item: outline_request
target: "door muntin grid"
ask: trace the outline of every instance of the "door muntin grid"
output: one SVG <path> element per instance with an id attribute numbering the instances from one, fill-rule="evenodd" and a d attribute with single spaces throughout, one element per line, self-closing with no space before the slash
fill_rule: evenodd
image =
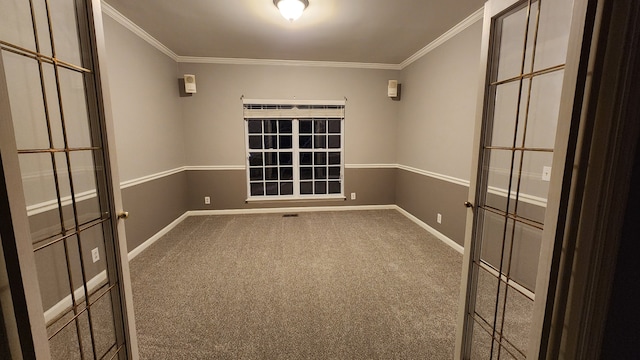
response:
<path id="1" fill-rule="evenodd" d="M 88 3 L 80 1 L 14 1 L 3 1 L 4 8 L 0 30 L 0 47 L 6 76 L 19 159 L 43 304 L 52 358 L 71 359 L 125 358 L 127 354 L 125 343 L 113 228 L 109 196 L 106 152 L 102 135 L 90 32 Z M 99 261 L 92 261 L 91 250 L 97 248 L 100 255 Z"/>
<path id="2" fill-rule="evenodd" d="M 466 341 L 468 352 L 464 357 L 523 359 L 526 355 L 533 309 L 535 281 L 549 184 L 541 179 L 544 166 L 551 166 L 570 20 L 572 1 L 524 0 L 492 19 L 489 65 L 489 76 L 485 98 L 487 108 L 483 122 L 478 179 L 472 248 L 471 288 L 468 296 L 472 297 L 465 321 L 469 324 Z"/>

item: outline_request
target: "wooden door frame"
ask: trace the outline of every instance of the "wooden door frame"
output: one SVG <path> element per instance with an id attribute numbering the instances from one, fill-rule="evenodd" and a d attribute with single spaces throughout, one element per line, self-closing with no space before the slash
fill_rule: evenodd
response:
<path id="1" fill-rule="evenodd" d="M 111 196 L 112 202 L 111 217 L 112 215 L 113 232 L 116 242 L 116 256 L 119 268 L 118 279 L 123 300 L 122 307 L 126 341 L 128 345 L 129 358 L 133 360 L 139 359 L 139 354 L 131 284 L 125 226 L 124 221 L 118 218 L 123 211 L 122 197 L 120 189 L 120 178 L 116 151 L 115 132 L 109 83 L 107 73 L 107 53 L 104 33 L 101 0 L 91 0 L 88 7 L 92 46 L 95 51 L 94 58 L 98 106 L 101 119 L 103 144 L 109 166 L 106 174 L 107 180 L 112 182 L 108 188 L 113 189 Z"/>
<path id="2" fill-rule="evenodd" d="M 469 291 L 477 285 L 477 281 L 470 277 L 473 265 L 472 254 L 477 250 L 473 248 L 472 243 L 475 221 L 473 204 L 475 203 L 478 190 L 477 175 L 480 171 L 480 158 L 478 152 L 482 140 L 483 122 L 487 108 L 485 104 L 486 84 L 489 80 L 490 72 L 488 68 L 488 59 L 490 52 L 490 36 L 492 23 L 490 18 L 514 4 L 518 0 L 496 0 L 486 2 L 484 6 L 483 25 L 481 44 L 479 77 L 478 84 L 478 96 L 476 104 L 476 117 L 473 143 L 472 147 L 474 154 L 471 161 L 470 182 L 468 200 L 472 205 L 467 211 L 465 233 L 462 274 L 457 326 L 454 359 L 463 359 L 463 354 L 469 351 L 470 342 L 465 339 L 465 333 L 472 331 L 466 321 L 469 308 L 475 307 L 474 300 L 468 296 Z"/>

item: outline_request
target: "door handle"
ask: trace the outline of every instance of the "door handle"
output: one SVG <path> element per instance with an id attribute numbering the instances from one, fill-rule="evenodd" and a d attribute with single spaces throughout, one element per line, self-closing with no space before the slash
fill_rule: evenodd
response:
<path id="1" fill-rule="evenodd" d="M 122 219 L 125 220 L 129 218 L 129 212 L 127 211 L 123 211 L 118 214 L 118 219 Z"/>
<path id="2" fill-rule="evenodd" d="M 464 204 L 465 207 L 469 208 L 473 208 L 473 204 L 471 202 L 467 201 L 465 201 Z"/>

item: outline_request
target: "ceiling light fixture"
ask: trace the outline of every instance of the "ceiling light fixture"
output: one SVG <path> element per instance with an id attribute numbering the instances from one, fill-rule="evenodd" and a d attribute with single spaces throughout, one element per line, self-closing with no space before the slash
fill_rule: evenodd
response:
<path id="1" fill-rule="evenodd" d="M 309 4 L 308 0 L 273 0 L 274 5 L 278 8 L 283 17 L 291 22 L 292 22 L 300 18 L 303 12 Z"/>

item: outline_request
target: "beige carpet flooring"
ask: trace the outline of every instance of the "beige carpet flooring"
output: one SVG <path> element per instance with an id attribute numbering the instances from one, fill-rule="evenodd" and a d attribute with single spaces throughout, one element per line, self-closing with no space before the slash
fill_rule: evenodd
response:
<path id="1" fill-rule="evenodd" d="M 280 214 L 189 217 L 131 262 L 135 312 L 141 359 L 451 359 L 453 355 L 462 256 L 395 210 L 369 211 L 300 213 L 298 217 L 284 217 Z"/>

